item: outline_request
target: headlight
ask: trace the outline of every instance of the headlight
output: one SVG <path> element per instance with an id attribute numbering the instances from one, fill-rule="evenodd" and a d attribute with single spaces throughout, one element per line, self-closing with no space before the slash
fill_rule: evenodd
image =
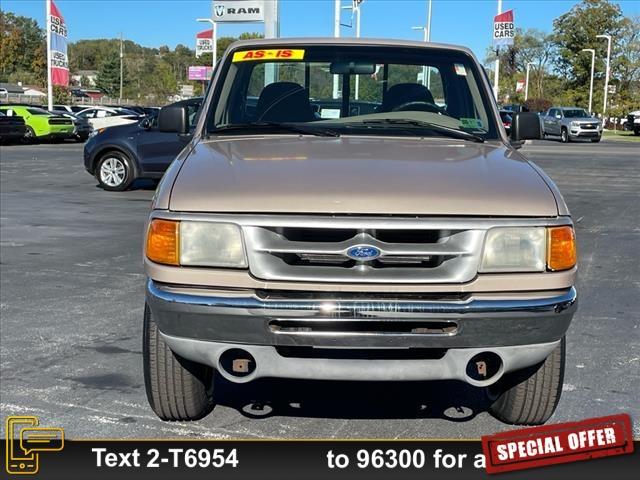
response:
<path id="1" fill-rule="evenodd" d="M 180 225 L 180 264 L 190 266 L 210 266 L 223 267 L 246 268 L 247 264 L 239 225 L 232 224 L 203 222 L 182 221 Z"/>
<path id="2" fill-rule="evenodd" d="M 90 134 L 89 133 L 89 138 L 93 137 L 105 131 L 107 129 L 103 128 L 98 128 L 100 129 L 96 129 L 92 130 Z"/>
<path id="3" fill-rule="evenodd" d="M 153 262 L 167 265 L 200 266 L 240 268 L 246 268 L 248 264 L 245 255 L 240 227 L 234 224 L 205 222 L 185 221 L 180 222 L 171 220 L 155 219 L 151 221 L 147 235 L 146 248 L 146 256 Z"/>
<path id="4" fill-rule="evenodd" d="M 499 227 L 490 229 L 486 235 L 482 260 L 479 271 L 484 273 L 491 272 L 539 272 L 545 270 L 546 252 L 546 233 L 544 227 Z"/>
<path id="5" fill-rule="evenodd" d="M 580 126 L 579 122 L 571 121 L 571 123 L 570 123 L 572 127 L 578 127 Z"/>

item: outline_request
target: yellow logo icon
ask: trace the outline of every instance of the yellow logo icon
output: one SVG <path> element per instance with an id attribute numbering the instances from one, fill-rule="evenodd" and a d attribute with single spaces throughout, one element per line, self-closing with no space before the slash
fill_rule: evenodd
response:
<path id="1" fill-rule="evenodd" d="M 64 447 L 64 432 L 62 428 L 39 427 L 39 418 L 33 416 L 9 416 L 6 421 L 6 471 L 10 474 L 25 475 L 38 473 L 39 467 L 39 453 L 61 451 Z"/>

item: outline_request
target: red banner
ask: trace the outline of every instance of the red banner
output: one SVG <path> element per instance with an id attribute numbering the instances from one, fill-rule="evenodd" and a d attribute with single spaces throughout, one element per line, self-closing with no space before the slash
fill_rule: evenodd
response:
<path id="1" fill-rule="evenodd" d="M 67 49 L 67 28 L 63 17 L 53 0 L 46 0 L 50 2 L 50 16 L 48 20 L 49 49 L 49 57 L 51 72 L 51 81 L 53 85 L 65 86 L 69 86 L 69 75 Z"/>
<path id="2" fill-rule="evenodd" d="M 491 474 L 543 466 L 591 459 L 600 457 L 632 453 L 634 448 L 630 417 L 627 413 L 605 417 L 595 418 L 578 422 L 551 425 L 515 430 L 482 437 L 482 446 L 486 461 L 486 471 Z"/>

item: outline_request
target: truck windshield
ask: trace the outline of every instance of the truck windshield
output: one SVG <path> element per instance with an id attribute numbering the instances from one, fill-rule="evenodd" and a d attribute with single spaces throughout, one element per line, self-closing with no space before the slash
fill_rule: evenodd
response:
<path id="1" fill-rule="evenodd" d="M 566 109 L 563 111 L 565 118 L 580 118 L 589 117 L 589 115 L 585 110 L 581 109 Z"/>
<path id="2" fill-rule="evenodd" d="M 287 48 L 239 49 L 230 54 L 222 68 L 222 79 L 217 86 L 207 122 L 207 132 L 215 134 L 239 134 L 244 129 L 249 133 L 265 133 L 300 132 L 300 127 L 312 134 L 312 129 L 338 134 L 443 136 L 474 140 L 498 139 L 496 123 L 490 106 L 492 101 L 482 83 L 482 74 L 468 55 L 461 51 L 434 48 L 332 45 L 297 45 Z"/>

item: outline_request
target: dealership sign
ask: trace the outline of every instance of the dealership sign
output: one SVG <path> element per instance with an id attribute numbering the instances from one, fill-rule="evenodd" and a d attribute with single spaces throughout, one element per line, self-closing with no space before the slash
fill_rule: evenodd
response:
<path id="1" fill-rule="evenodd" d="M 213 68 L 205 66 L 189 66 L 188 71 L 188 80 L 196 80 L 205 81 L 210 79 L 212 75 Z"/>
<path id="2" fill-rule="evenodd" d="M 213 21 L 221 23 L 230 22 L 264 22 L 264 0 L 227 0 L 225 1 L 215 1 L 213 9 L 214 15 Z"/>
<path id="3" fill-rule="evenodd" d="M 196 40 L 196 58 L 205 53 L 213 53 L 213 31 L 214 30 L 210 29 L 205 31 L 197 33 Z"/>
<path id="4" fill-rule="evenodd" d="M 514 44 L 515 31 L 513 10 L 509 10 L 494 17 L 493 40 L 493 46 L 510 45 Z"/>

